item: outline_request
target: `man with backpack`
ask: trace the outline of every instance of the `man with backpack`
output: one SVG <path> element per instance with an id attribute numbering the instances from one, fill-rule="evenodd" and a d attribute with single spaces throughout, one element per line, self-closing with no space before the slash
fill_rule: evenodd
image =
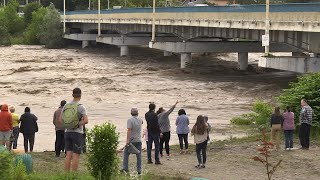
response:
<path id="1" fill-rule="evenodd" d="M 77 172 L 79 163 L 79 157 L 82 151 L 83 145 L 83 136 L 84 132 L 83 130 L 83 126 L 88 123 L 88 118 L 87 113 L 85 107 L 81 104 L 79 104 L 80 99 L 82 94 L 80 88 L 74 88 L 72 96 L 73 96 L 73 100 L 65 105 L 62 110 L 62 112 L 59 120 L 63 125 L 65 129 L 65 146 L 66 152 L 65 171 L 69 172 L 71 168 L 71 162 L 72 164 L 72 170 Z"/>

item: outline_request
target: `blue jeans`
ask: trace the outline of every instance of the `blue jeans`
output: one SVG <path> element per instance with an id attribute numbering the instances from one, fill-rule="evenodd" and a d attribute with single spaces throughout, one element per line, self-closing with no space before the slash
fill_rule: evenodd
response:
<path id="1" fill-rule="evenodd" d="M 136 163 L 138 173 L 141 173 L 141 153 L 142 143 L 140 142 L 132 142 L 132 144 L 141 152 L 138 154 L 136 154 L 137 160 L 137 165 Z M 124 151 L 123 167 L 123 170 L 128 172 L 129 171 L 128 167 L 129 157 L 130 154 L 128 152 L 126 148 Z"/>
<path id="2" fill-rule="evenodd" d="M 13 149 L 17 149 L 17 143 L 19 135 L 19 127 L 17 126 L 18 127 L 13 127 L 13 137 L 14 137 L 12 145 L 13 147 Z"/>
<path id="3" fill-rule="evenodd" d="M 206 162 L 206 154 L 207 144 L 207 140 L 201 143 L 197 144 L 196 145 L 196 152 L 199 165 L 200 164 L 205 164 Z"/>
<path id="4" fill-rule="evenodd" d="M 147 152 L 148 160 L 150 161 L 152 160 L 151 156 L 152 146 L 153 141 L 155 145 L 155 161 L 157 162 L 161 161 L 159 159 L 159 148 L 160 144 L 159 140 L 160 138 L 160 134 L 158 133 L 151 133 L 149 130 L 148 133 L 148 143 Z"/>
<path id="5" fill-rule="evenodd" d="M 285 138 L 285 148 L 293 148 L 293 130 L 284 130 Z"/>

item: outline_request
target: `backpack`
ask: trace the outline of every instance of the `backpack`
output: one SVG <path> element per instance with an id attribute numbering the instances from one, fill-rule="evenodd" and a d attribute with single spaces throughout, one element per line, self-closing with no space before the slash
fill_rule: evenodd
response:
<path id="1" fill-rule="evenodd" d="M 79 104 L 77 103 L 69 103 L 67 104 L 66 104 L 62 113 L 62 115 L 63 127 L 69 129 L 77 128 L 79 121 L 78 108 Z"/>

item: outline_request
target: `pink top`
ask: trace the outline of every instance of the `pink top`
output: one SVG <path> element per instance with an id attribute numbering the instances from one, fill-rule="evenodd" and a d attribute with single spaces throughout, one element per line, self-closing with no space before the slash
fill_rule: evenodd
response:
<path id="1" fill-rule="evenodd" d="M 283 129 L 286 130 L 293 130 L 295 129 L 294 118 L 294 113 L 292 112 L 286 112 L 284 113 L 283 114 L 284 121 L 283 124 Z"/>
<path id="2" fill-rule="evenodd" d="M 148 141 L 148 133 L 147 128 L 144 128 L 143 130 L 142 139 L 143 137 L 145 141 Z"/>

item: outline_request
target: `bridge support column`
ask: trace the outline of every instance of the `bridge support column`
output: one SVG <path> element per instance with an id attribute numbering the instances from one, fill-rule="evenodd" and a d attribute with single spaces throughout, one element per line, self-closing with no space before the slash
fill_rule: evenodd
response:
<path id="1" fill-rule="evenodd" d="M 127 46 L 120 46 L 120 56 L 128 56 L 129 54 L 129 47 Z"/>
<path id="2" fill-rule="evenodd" d="M 166 51 L 164 51 L 164 56 L 167 57 L 172 55 L 172 52 Z"/>
<path id="3" fill-rule="evenodd" d="M 85 48 L 89 46 L 89 42 L 91 41 L 87 40 L 83 40 L 82 43 L 82 48 Z M 90 32 L 85 32 L 87 31 L 83 32 L 83 34 L 90 34 Z"/>
<path id="4" fill-rule="evenodd" d="M 192 62 L 192 57 L 191 53 L 182 53 L 181 56 L 181 67 L 180 65 L 181 69 L 183 69 L 189 66 Z"/>
<path id="5" fill-rule="evenodd" d="M 247 70 L 248 66 L 248 52 L 239 52 L 238 55 L 238 61 L 239 69 L 242 70 Z"/>

